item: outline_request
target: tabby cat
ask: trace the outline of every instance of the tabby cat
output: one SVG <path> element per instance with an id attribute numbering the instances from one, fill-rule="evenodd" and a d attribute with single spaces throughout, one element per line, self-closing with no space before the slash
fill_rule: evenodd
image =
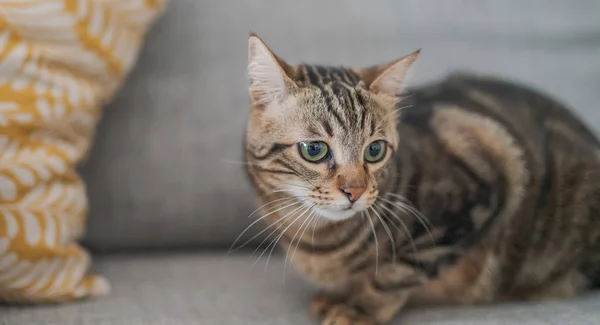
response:
<path id="1" fill-rule="evenodd" d="M 600 283 L 600 144 L 591 132 L 562 105 L 525 87 L 486 77 L 456 74 L 438 83 L 407 91 L 402 88 L 410 68 L 419 55 L 418 51 L 390 63 L 361 69 L 289 64 L 272 53 L 259 36 L 249 36 L 249 71 L 251 106 L 246 137 L 247 170 L 263 204 L 262 218 L 287 252 L 292 264 L 321 289 L 310 303 L 310 310 L 326 324 L 381 324 L 389 322 L 409 300 L 474 304 L 519 299 L 525 300 L 565 298 Z"/>

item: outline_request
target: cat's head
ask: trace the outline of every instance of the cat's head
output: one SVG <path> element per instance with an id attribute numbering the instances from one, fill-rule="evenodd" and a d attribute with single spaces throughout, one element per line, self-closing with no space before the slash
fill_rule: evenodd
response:
<path id="1" fill-rule="evenodd" d="M 376 199 L 393 155 L 398 148 L 397 117 L 397 103 L 409 69 L 417 58 L 419 51 L 389 63 L 368 68 L 350 69 L 303 65 L 291 65 L 278 58 L 257 35 L 251 35 L 249 41 L 248 71 L 250 84 L 251 110 L 248 124 L 246 143 L 248 165 L 258 186 L 263 193 L 286 192 L 317 212 L 321 217 L 335 221 L 349 218 L 369 208 Z"/>

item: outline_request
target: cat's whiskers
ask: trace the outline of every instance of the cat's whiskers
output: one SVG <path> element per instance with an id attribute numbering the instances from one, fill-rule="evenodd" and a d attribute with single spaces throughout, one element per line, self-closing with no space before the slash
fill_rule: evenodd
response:
<path id="1" fill-rule="evenodd" d="M 390 223 L 389 225 L 393 226 L 395 230 L 400 231 L 398 232 L 404 233 L 404 231 L 395 221 L 394 223 L 394 218 L 391 218 L 384 214 L 383 216 L 386 220 L 390 221 Z M 373 209 L 373 207 L 369 208 L 372 209 Z"/>
<path id="2" fill-rule="evenodd" d="M 367 219 L 368 220 L 373 234 L 376 247 L 375 254 L 376 263 L 375 268 L 375 276 L 379 275 L 378 274 L 379 251 L 379 243 L 377 237 L 377 235 L 374 224 L 370 216 L 368 216 Z M 363 215 L 364 216 L 365 215 L 361 213 L 361 215 Z"/>
<path id="3" fill-rule="evenodd" d="M 293 191 L 290 189 L 276 189 L 278 190 L 274 190 L 270 193 L 286 193 L 293 194 Z"/>
<path id="4" fill-rule="evenodd" d="M 388 192 L 384 195 L 392 196 L 396 198 L 402 202 L 404 203 L 413 204 L 407 198 L 399 194 L 391 192 Z"/>
<path id="5" fill-rule="evenodd" d="M 423 222 L 427 223 L 429 227 L 434 227 L 433 223 L 426 216 L 413 206 L 411 202 L 409 200 L 402 196 L 398 194 L 392 193 L 385 194 L 393 197 L 400 201 L 395 203 L 401 204 L 403 208 L 410 210 L 413 214 Z"/>
<path id="6" fill-rule="evenodd" d="M 393 114 L 396 113 L 400 112 L 405 109 L 413 107 L 413 105 L 407 105 L 400 107 L 396 108 L 386 115 L 383 119 L 383 120 L 387 120 L 388 117 Z"/>
<path id="7" fill-rule="evenodd" d="M 410 202 L 403 197 L 397 194 L 391 193 L 386 194 L 392 196 L 400 200 L 400 201 L 393 202 L 382 197 L 380 197 L 381 200 L 399 208 L 405 212 L 407 212 L 413 216 L 418 220 L 428 233 L 428 234 L 435 245 L 435 240 L 431 230 L 434 226 L 432 222 L 423 214 L 417 209 L 412 206 Z"/>
<path id="8" fill-rule="evenodd" d="M 311 207 L 307 207 L 307 209 L 305 210 L 288 225 L 274 241 L 266 261 L 264 273 L 266 274 L 270 259 L 275 248 L 277 244 L 289 229 L 308 211 L 311 210 Z"/>
<path id="9" fill-rule="evenodd" d="M 412 247 L 415 254 L 418 253 L 418 250 L 410 232 L 409 228 L 407 226 L 401 218 L 401 217 L 397 215 L 394 211 L 388 208 L 384 205 L 378 202 L 376 202 L 373 207 L 375 208 L 379 208 L 381 212 L 385 215 L 386 214 L 382 211 L 385 210 L 390 213 L 390 215 L 395 217 L 395 219 L 399 221 L 402 228 L 403 228 L 406 235 Z"/>
<path id="10" fill-rule="evenodd" d="M 310 220 L 310 217 L 313 211 L 312 208 L 314 207 L 314 203 L 309 209 L 310 213 L 308 217 L 302 222 L 300 226 L 294 234 L 290 242 L 289 247 L 286 251 L 286 253 L 284 263 L 284 273 L 287 267 L 289 253 L 290 249 L 292 246 L 296 237 L 301 231 L 306 223 Z"/>
<path id="11" fill-rule="evenodd" d="M 291 263 L 294 259 L 294 257 L 297 251 L 300 241 L 304 236 L 304 235 L 316 218 L 318 218 L 318 213 L 316 210 L 312 210 L 311 214 L 307 217 L 310 221 L 309 222 L 300 235 L 299 239 L 297 242 L 295 250 L 291 257 L 290 262 Z"/>
<path id="12" fill-rule="evenodd" d="M 417 220 L 424 228 L 428 234 L 433 244 L 435 244 L 435 240 L 431 230 L 433 227 L 432 223 L 425 217 L 424 216 L 419 214 L 417 210 L 406 205 L 401 202 L 395 202 L 387 201 L 388 204 L 395 206 L 402 210 L 410 215 L 414 216 Z"/>
<path id="13" fill-rule="evenodd" d="M 271 236 L 277 232 L 281 227 L 285 225 L 285 219 L 292 214 L 306 206 L 302 205 L 301 206 L 296 208 L 274 222 L 265 228 L 262 232 L 263 232 L 269 229 L 278 224 L 279 224 L 276 228 L 265 237 L 259 244 L 250 257 L 254 257 L 254 256 L 257 252 Z"/>
<path id="14" fill-rule="evenodd" d="M 315 216 L 312 218 L 314 219 L 312 222 L 312 228 L 311 241 L 311 245 L 314 246 L 314 241 L 315 229 L 316 231 L 318 221 L 320 216 L 319 215 L 318 211 L 315 210 Z"/>
<path id="15" fill-rule="evenodd" d="M 252 268 L 256 265 L 261 258 L 269 249 L 277 241 L 279 237 L 283 232 L 282 232 L 278 235 L 276 235 L 275 239 L 271 240 L 271 241 L 263 251 L 256 259 L 252 266 Z M 294 218 L 293 214 L 297 211 L 303 208 L 306 208 L 305 212 L 309 208 L 303 205 L 295 209 L 287 214 L 281 218 L 276 222 L 283 221 L 289 218 Z M 280 227 L 285 225 L 287 223 L 283 222 L 281 222 L 283 223 L 279 226 L 271 233 L 265 239 L 266 240 L 280 228 Z M 257 247 L 257 250 L 261 247 L 264 242 L 264 239 L 262 243 Z M 292 221 L 292 225 L 297 219 L 299 218 L 297 218 Z"/>
<path id="16" fill-rule="evenodd" d="M 405 203 L 407 203 L 412 204 L 407 198 L 399 194 L 391 192 L 386 192 L 385 195 L 392 196 Z"/>
<path id="17" fill-rule="evenodd" d="M 300 205 L 300 206 L 295 208 L 282 217 L 273 222 L 266 227 L 261 231 L 248 240 L 247 240 L 246 244 L 252 241 L 258 237 L 265 232 L 272 228 L 276 225 L 279 224 L 278 226 L 265 237 L 257 247 L 251 256 L 252 257 L 256 254 L 257 250 L 275 233 L 279 230 L 281 226 L 285 224 L 285 219 L 290 215 L 296 212 L 304 207 L 304 205 Z"/>
<path id="18" fill-rule="evenodd" d="M 256 213 L 267 206 L 274 203 L 286 200 L 291 200 L 296 199 L 293 197 L 287 197 L 283 198 L 275 199 L 265 204 L 264 204 L 256 209 L 245 218 L 249 218 L 251 217 Z"/>
<path id="19" fill-rule="evenodd" d="M 302 239 L 312 220 L 316 214 L 316 210 L 312 210 L 314 206 L 314 204 L 311 208 L 311 213 L 307 216 L 306 221 L 301 225 L 299 229 L 305 228 L 304 229 L 300 234 L 297 241 L 296 240 L 296 245 L 289 261 L 289 265 L 291 266 L 291 263 L 292 264 L 298 249 L 299 245 L 302 240 Z M 284 261 L 284 283 L 285 285 L 286 266 L 287 265 Z M 290 249 L 292 245 L 293 245 L 294 239 L 290 242 Z M 286 254 L 286 260 L 287 258 L 287 254 L 289 252 L 289 248 L 287 253 Z M 306 227 L 303 226 L 306 224 Z M 296 237 L 294 234 L 294 238 Z"/>
<path id="20" fill-rule="evenodd" d="M 236 251 L 240 249 L 249 243 L 251 240 L 246 241 L 246 242 L 238 247 L 234 249 L 234 248 L 237 243 L 241 238 L 249 229 L 262 220 L 271 215 L 286 208 L 303 203 L 294 198 L 288 198 L 286 199 L 297 201 L 288 204 L 289 201 L 284 202 L 285 206 L 276 208 L 275 210 L 268 213 L 259 218 L 246 227 L 235 240 L 231 246 L 228 253 L 229 254 Z M 270 202 L 271 203 L 274 201 Z"/>
<path id="21" fill-rule="evenodd" d="M 393 264 L 394 262 L 395 264 L 397 255 L 396 254 L 396 244 L 392 232 L 385 221 L 381 216 L 376 210 L 373 210 L 375 214 L 381 223 L 388 236 L 390 239 L 392 247 L 392 254 Z M 367 214 L 369 214 L 368 210 L 367 209 Z"/>

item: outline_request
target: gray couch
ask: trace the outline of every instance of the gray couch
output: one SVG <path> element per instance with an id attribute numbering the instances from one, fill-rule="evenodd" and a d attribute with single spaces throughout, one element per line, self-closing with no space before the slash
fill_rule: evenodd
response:
<path id="1" fill-rule="evenodd" d="M 82 172 L 87 181 L 92 208 L 85 244 L 95 252 L 94 269 L 112 280 L 113 294 L 107 298 L 57 306 L 33 307 L 0 307 L 0 325 L 61 325 L 318 324 L 307 312 L 307 300 L 313 288 L 288 269 L 285 281 L 282 255 L 274 256 L 265 272 L 264 261 L 252 269 L 251 248 L 226 257 L 228 245 L 252 220 L 245 217 L 254 209 L 255 201 L 240 164 L 243 130 L 247 113 L 247 89 L 245 71 L 248 31 L 258 32 L 277 53 L 293 62 L 304 61 L 363 66 L 395 58 L 422 46 L 423 50 L 413 83 L 422 83 L 459 69 L 493 73 L 533 85 L 571 105 L 592 127 L 600 127 L 600 18 L 599 0 L 489 0 L 426 1 L 421 0 L 335 1 L 313 0 L 292 1 L 270 0 L 221 1 L 195 0 L 172 0 L 169 9 L 150 34 L 135 70 L 114 102 L 106 108 L 93 152 Z M 411 308 L 400 316 L 396 324 L 476 325 L 515 324 L 600 324 L 600 294 L 591 292 L 571 301 L 470 307 Z"/>

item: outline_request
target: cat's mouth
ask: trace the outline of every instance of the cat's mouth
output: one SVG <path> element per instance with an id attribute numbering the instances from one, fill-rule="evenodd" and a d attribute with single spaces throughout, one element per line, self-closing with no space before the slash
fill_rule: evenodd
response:
<path id="1" fill-rule="evenodd" d="M 357 215 L 366 209 L 364 207 L 360 207 L 356 204 L 350 203 L 343 206 L 321 207 L 316 207 L 314 208 L 320 216 L 328 220 L 333 221 L 340 221 L 351 218 Z"/>
<path id="2" fill-rule="evenodd" d="M 288 190 L 301 201 L 303 205 L 316 212 L 317 215 L 325 219 L 332 221 L 340 221 L 351 218 L 359 214 L 369 208 L 368 200 L 362 198 L 354 202 L 350 202 L 345 198 L 339 198 L 329 204 L 323 204 L 323 202 L 313 201 L 306 198 L 306 194 L 295 189 Z"/>

